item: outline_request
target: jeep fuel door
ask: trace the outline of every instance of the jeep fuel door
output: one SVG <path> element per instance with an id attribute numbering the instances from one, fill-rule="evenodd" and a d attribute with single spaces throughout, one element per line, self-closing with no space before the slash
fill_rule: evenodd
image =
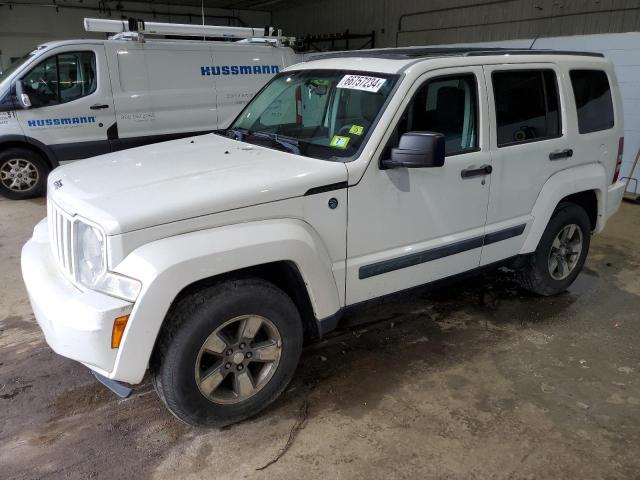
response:
<path id="1" fill-rule="evenodd" d="M 107 66 L 104 46 L 96 44 L 72 44 L 53 49 L 21 77 L 23 92 L 28 95 L 31 104 L 30 108 L 17 110 L 17 117 L 26 135 L 47 145 L 54 151 L 59 161 L 85 158 L 109 152 L 108 132 L 110 127 L 115 124 L 115 120 L 109 72 Z"/>
<path id="2" fill-rule="evenodd" d="M 486 90 L 481 66 L 433 70 L 419 77 L 410 88 L 394 119 L 395 128 L 387 133 L 360 182 L 349 189 L 349 208 L 347 262 L 347 304 L 355 303 L 422 284 L 475 268 L 479 265 L 483 242 L 490 181 L 491 163 L 488 141 Z M 444 165 L 419 168 L 385 167 L 379 162 L 391 156 L 391 148 L 397 148 L 402 134 L 409 132 L 433 132 L 444 135 L 445 155 Z"/>

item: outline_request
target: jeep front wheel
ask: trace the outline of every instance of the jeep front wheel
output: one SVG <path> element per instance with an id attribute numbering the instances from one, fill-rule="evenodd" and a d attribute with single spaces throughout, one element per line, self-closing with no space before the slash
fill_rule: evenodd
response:
<path id="1" fill-rule="evenodd" d="M 564 203 L 559 205 L 542 236 L 536 251 L 531 255 L 525 267 L 520 273 L 520 282 L 524 288 L 534 293 L 546 296 L 558 294 L 570 286 L 582 269 L 588 252 L 590 243 L 591 227 L 589 217 L 583 208 L 575 204 Z"/>
<path id="2" fill-rule="evenodd" d="M 224 426 L 255 415 L 278 397 L 293 377 L 302 349 L 302 325 L 298 311 L 292 300 L 282 291 L 270 283 L 257 279 L 241 279 L 223 282 L 182 298 L 170 313 L 157 347 L 152 366 L 155 385 L 160 397 L 175 416 L 189 424 L 200 426 Z"/>

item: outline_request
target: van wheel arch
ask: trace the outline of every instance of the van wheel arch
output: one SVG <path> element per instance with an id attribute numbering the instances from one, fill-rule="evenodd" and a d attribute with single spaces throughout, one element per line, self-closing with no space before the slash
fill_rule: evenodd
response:
<path id="1" fill-rule="evenodd" d="M 49 165 L 50 171 L 60 165 L 55 158 L 51 153 L 47 151 L 48 149 L 43 148 L 27 141 L 15 140 L 11 140 L 9 141 L 5 141 L 0 143 L 0 152 L 13 148 L 21 148 L 29 150 L 38 155 Z"/>

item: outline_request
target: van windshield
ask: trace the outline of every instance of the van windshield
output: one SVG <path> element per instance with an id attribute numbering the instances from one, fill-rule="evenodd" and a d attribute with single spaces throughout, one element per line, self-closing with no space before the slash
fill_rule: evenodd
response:
<path id="1" fill-rule="evenodd" d="M 343 161 L 355 155 L 374 127 L 398 78 L 398 75 L 337 70 L 304 70 L 280 73 L 260 92 L 255 96 L 225 133 L 235 139 L 314 158 Z"/>
<path id="2" fill-rule="evenodd" d="M 15 60 L 4 70 L 0 72 L 0 84 L 7 78 L 16 70 L 32 57 L 37 51 L 35 50 L 22 57 Z"/>

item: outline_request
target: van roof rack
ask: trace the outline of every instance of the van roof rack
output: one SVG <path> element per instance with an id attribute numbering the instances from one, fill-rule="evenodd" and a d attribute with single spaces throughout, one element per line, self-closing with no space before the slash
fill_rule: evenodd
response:
<path id="1" fill-rule="evenodd" d="M 478 56 L 501 55 L 566 55 L 596 57 L 604 57 L 603 53 L 557 50 L 537 49 L 533 50 L 529 49 L 521 49 L 490 47 L 478 47 L 462 48 L 452 47 L 448 48 L 428 47 L 409 47 L 407 48 L 390 48 L 333 52 L 319 53 L 310 54 L 309 59 L 328 58 L 357 57 L 365 57 L 395 59 L 403 59 L 456 56 Z"/>
<path id="2" fill-rule="evenodd" d="M 152 22 L 146 22 L 140 19 L 130 18 L 126 20 L 114 20 L 106 19 L 84 18 L 84 27 L 87 32 L 113 33 L 112 39 L 126 39 L 144 41 L 144 35 L 153 35 L 204 38 L 209 37 L 227 39 L 244 39 L 249 41 L 266 40 L 268 44 L 274 44 L 279 47 L 284 44 L 291 45 L 295 43 L 295 37 L 284 37 L 281 30 L 276 30 L 272 27 L 241 27 L 183 24 Z"/>

